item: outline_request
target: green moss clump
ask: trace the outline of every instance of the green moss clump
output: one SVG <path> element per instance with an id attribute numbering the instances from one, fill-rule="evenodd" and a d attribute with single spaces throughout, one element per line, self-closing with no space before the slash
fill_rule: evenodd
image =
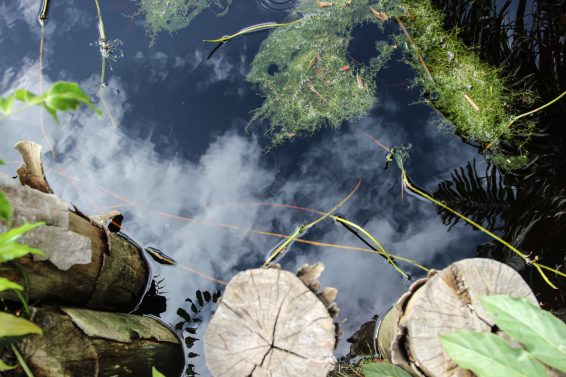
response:
<path id="1" fill-rule="evenodd" d="M 410 64 L 420 73 L 414 82 L 422 88 L 424 97 L 453 124 L 460 135 L 484 145 L 490 144 L 496 146 L 500 137 L 510 136 L 510 131 L 506 126 L 512 118 L 513 110 L 511 104 L 519 98 L 529 99 L 529 93 L 511 91 L 507 87 L 505 78 L 500 70 L 482 62 L 478 56 L 458 39 L 456 31 L 448 32 L 443 29 L 443 15 L 434 8 L 429 1 L 415 0 L 404 0 L 400 3 L 406 12 L 401 17 L 414 41 L 414 46 L 407 45 Z M 432 76 L 432 81 L 414 51 L 417 50 L 421 54 Z M 404 43 L 405 37 L 400 34 L 399 39 Z"/>
<path id="2" fill-rule="evenodd" d="M 265 100 L 262 106 L 255 111 L 250 123 L 265 120 L 270 121 L 267 133 L 272 136 L 274 146 L 294 137 L 311 134 L 325 126 L 338 127 L 346 121 L 357 119 L 366 115 L 375 103 L 375 84 L 374 73 L 370 68 L 353 64 L 347 56 L 347 49 L 351 39 L 351 31 L 354 26 L 370 20 L 369 0 L 335 0 L 330 7 L 322 7 L 314 0 L 299 0 L 290 18 L 303 20 L 291 26 L 274 30 L 264 42 L 254 59 L 247 80 L 256 85 Z"/>
<path id="3" fill-rule="evenodd" d="M 150 46 L 154 44 L 158 33 L 162 31 L 167 31 L 171 33 L 187 27 L 194 18 L 211 5 L 211 0 L 142 0 L 138 3 L 140 8 L 139 13 L 144 14 L 146 19 L 146 31 L 150 39 Z M 232 0 L 227 0 L 225 6 L 221 5 L 223 10 L 218 16 L 224 15 L 227 12 Z M 221 3 L 217 2 L 218 6 Z"/>

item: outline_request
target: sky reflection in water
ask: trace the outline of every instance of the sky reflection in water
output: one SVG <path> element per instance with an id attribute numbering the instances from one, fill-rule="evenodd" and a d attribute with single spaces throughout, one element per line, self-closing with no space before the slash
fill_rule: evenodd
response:
<path id="1" fill-rule="evenodd" d="M 438 131 L 438 114 L 419 101 L 417 90 L 406 88 L 411 72 L 395 59 L 379 76 L 378 91 L 379 102 L 370 117 L 343 127 L 340 131 L 327 130 L 307 140 L 297 140 L 265 154 L 266 141 L 260 129 L 248 134 L 243 131 L 251 113 L 262 101 L 244 80 L 250 63 L 267 33 L 252 34 L 223 46 L 210 61 L 205 59 L 213 45 L 202 44 L 202 39 L 220 36 L 258 22 L 284 20 L 284 13 L 269 14 L 261 4 L 235 1 L 228 15 L 220 19 L 205 10 L 189 27 L 173 35 L 159 34 L 155 47 L 149 48 L 141 17 L 126 18 L 137 11 L 134 1 L 100 2 L 108 38 L 121 38 L 125 57 L 112 63 L 112 70 L 107 70 L 106 102 L 118 128 L 114 128 L 106 115 L 101 121 L 88 109 L 63 117 L 60 129 L 47 117 L 45 130 L 56 145 L 56 155 L 43 154 L 48 178 L 56 193 L 89 215 L 117 208 L 125 214 L 125 231 L 140 242 L 160 248 L 185 265 L 225 281 L 242 269 L 259 266 L 278 239 L 249 233 L 247 229 L 290 234 L 297 223 L 313 221 L 312 215 L 290 209 L 257 205 L 265 202 L 296 205 L 321 210 L 330 209 L 362 179 L 361 188 L 339 213 L 369 230 L 389 252 L 417 260 L 426 266 L 440 268 L 457 259 L 472 255 L 483 237 L 460 223 L 448 233 L 431 205 L 400 196 L 400 172 L 395 168 L 383 170 L 385 152 L 369 139 L 366 132 L 389 146 L 409 143 L 413 145 L 408 171 L 414 181 L 431 191 L 456 168 L 473 158 L 476 152 L 448 132 Z M 284 269 L 295 270 L 301 265 L 321 260 L 326 266 L 321 285 L 337 287 L 344 333 L 336 354 L 347 353 L 348 344 L 343 340 L 374 314 L 383 311 L 405 289 L 401 277 L 379 257 L 370 254 L 296 244 L 281 262 Z M 57 80 L 78 81 L 89 94 L 96 96 L 100 72 L 100 56 L 97 47 L 89 45 L 98 39 L 95 3 L 69 0 L 53 2 L 46 33 L 44 56 L 44 87 Z M 4 94 L 19 86 L 39 92 L 39 31 L 36 0 L 0 3 L 0 93 Z M 176 309 L 198 289 L 212 291 L 216 284 L 180 268 L 158 267 L 169 304 L 162 317 L 173 324 L 178 320 Z M 12 147 L 20 139 L 29 139 L 46 146 L 39 125 L 39 110 L 33 109 L 15 115 L 2 123 L 1 157 L 9 162 L 19 160 Z M 305 237 L 317 241 L 364 247 L 351 233 L 328 219 Z M 352 57 L 362 60 L 372 43 L 372 30 L 357 32 Z M 186 223 L 163 213 L 192 217 L 200 223 Z M 230 230 L 205 223 L 235 224 L 243 230 Z M 9 163 L 1 169 L 12 176 L 17 164 Z M 204 371 L 203 360 L 197 360 L 197 370 Z M 206 320 L 199 330 L 199 339 L 206 328 Z M 193 351 L 202 354 L 200 341 Z"/>

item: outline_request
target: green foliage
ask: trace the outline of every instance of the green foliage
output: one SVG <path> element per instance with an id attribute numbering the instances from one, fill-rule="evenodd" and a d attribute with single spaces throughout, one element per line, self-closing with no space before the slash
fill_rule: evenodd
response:
<path id="1" fill-rule="evenodd" d="M 513 110 L 509 105 L 518 98 L 526 103 L 532 102 L 532 92 L 514 92 L 506 88 L 506 81 L 501 71 L 481 61 L 477 54 L 469 49 L 458 38 L 456 32 L 446 32 L 443 28 L 443 15 L 433 7 L 430 1 L 404 0 L 400 3 L 406 9 L 402 19 L 412 35 L 415 46 L 407 45 L 408 61 L 419 74 L 414 82 L 422 88 L 424 97 L 452 123 L 460 135 L 479 143 L 497 145 L 500 136 L 510 135 L 510 131 L 506 126 L 512 118 Z M 416 55 L 415 50 L 420 52 L 432 76 L 432 81 Z M 400 43 L 404 43 L 406 37 L 399 37 Z M 478 107 L 480 111 L 475 110 L 470 100 Z"/>
<path id="2" fill-rule="evenodd" d="M 58 112 L 65 112 L 74 111 L 83 105 L 87 105 L 92 109 L 100 116 L 102 115 L 101 111 L 91 102 L 89 97 L 83 92 L 77 83 L 60 81 L 53 84 L 49 90 L 39 95 L 37 95 L 25 89 L 17 89 L 11 96 L 0 97 L 0 111 L 5 114 L 0 120 L 14 113 L 18 112 L 34 105 L 43 106 L 48 113 L 50 114 L 59 125 Z M 16 100 L 25 103 L 26 105 L 16 109 L 12 109 Z"/>
<path id="3" fill-rule="evenodd" d="M 165 377 L 165 375 L 160 372 L 154 367 L 152 367 L 152 377 Z"/>
<path id="4" fill-rule="evenodd" d="M 442 344 L 447 354 L 461 367 L 472 370 L 478 377 L 487 376 L 528 377 L 546 376 L 544 367 L 534 359 L 524 350 L 513 348 L 495 334 L 478 332 L 465 331 L 442 336 L 440 338 Z"/>
<path id="5" fill-rule="evenodd" d="M 158 33 L 162 31 L 167 31 L 171 33 L 187 27 L 193 19 L 201 13 L 205 9 L 211 6 L 212 1 L 208 0 L 139 0 L 140 13 L 144 14 L 146 21 L 146 31 L 150 39 L 150 45 L 154 44 Z M 214 1 L 215 5 L 222 9 L 218 16 L 224 15 L 228 10 L 232 0 L 227 0 L 226 5 L 222 5 L 219 1 Z"/>
<path id="6" fill-rule="evenodd" d="M 533 356 L 544 363 L 563 372 L 566 372 L 566 325 L 556 317 L 524 299 L 516 299 L 508 296 L 501 295 L 482 298 L 482 302 L 488 311 L 496 316 L 496 323 L 498 327 L 518 342 L 525 346 L 526 350 Z"/>
<path id="7" fill-rule="evenodd" d="M 355 65 L 347 56 L 347 50 L 351 37 L 352 27 L 374 19 L 370 17 L 369 0 L 334 0 L 331 7 L 320 7 L 317 2 L 310 0 L 299 0 L 290 18 L 302 20 L 290 26 L 275 29 L 264 42 L 254 59 L 247 80 L 255 85 L 265 100 L 262 106 L 255 111 L 250 123 L 265 120 L 269 121 L 268 133 L 272 136 L 274 146 L 295 137 L 312 134 L 326 125 L 336 128 L 348 121 L 360 118 L 367 114 L 375 102 L 375 86 L 374 73 L 369 67 Z M 384 62 L 388 57 L 388 51 L 381 57 Z M 375 68 L 379 66 L 379 57 L 374 63 Z"/>
<path id="8" fill-rule="evenodd" d="M 9 222 L 11 218 L 11 212 L 12 214 L 11 206 L 4 193 L 0 191 L 0 221 L 2 221 Z"/>
<path id="9" fill-rule="evenodd" d="M 37 223 L 29 224 L 24 224 L 18 227 L 11 229 L 4 233 L 0 234 L 0 263 L 6 262 L 11 260 L 16 259 L 28 254 L 44 255 L 40 250 L 16 242 L 23 234 L 35 228 L 44 224 L 42 221 Z"/>
<path id="10" fill-rule="evenodd" d="M 22 291 L 23 287 L 20 285 L 8 279 L 1 277 L 0 278 L 0 292 L 10 289 L 15 290 Z"/>
<path id="11" fill-rule="evenodd" d="M 521 343 L 525 349 L 513 348 L 500 337 L 491 333 L 474 332 L 466 331 L 441 336 L 440 339 L 448 355 L 460 366 L 471 370 L 480 377 L 487 376 L 547 376 L 546 371 L 541 362 L 566 373 L 566 325 L 551 314 L 524 299 L 517 299 L 502 295 L 481 298 L 482 302 L 488 311 L 496 316 L 495 324 L 515 341 Z"/>
<path id="12" fill-rule="evenodd" d="M 29 321 L 11 314 L 0 312 L 0 338 L 20 336 L 30 334 L 42 334 L 42 330 L 36 325 Z"/>
<path id="13" fill-rule="evenodd" d="M 406 371 L 399 367 L 395 365 L 389 363 L 383 362 L 377 363 L 371 363 L 365 364 L 361 367 L 361 371 L 364 377 L 411 377 Z"/>
<path id="14" fill-rule="evenodd" d="M 0 359 L 0 371 L 7 371 L 15 369 L 18 366 L 16 365 L 9 365 L 4 362 Z"/>

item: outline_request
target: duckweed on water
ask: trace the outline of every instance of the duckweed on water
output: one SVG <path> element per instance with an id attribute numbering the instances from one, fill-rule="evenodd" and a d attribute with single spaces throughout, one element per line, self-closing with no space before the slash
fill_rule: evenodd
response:
<path id="1" fill-rule="evenodd" d="M 270 121 L 268 132 L 272 137 L 274 146 L 294 137 L 311 134 L 326 125 L 336 128 L 346 121 L 360 118 L 367 114 L 374 104 L 375 83 L 373 67 L 355 66 L 347 56 L 347 49 L 351 39 L 351 32 L 353 27 L 363 22 L 372 21 L 369 9 L 370 0 L 341 0 L 333 1 L 330 7 L 312 0 L 299 0 L 290 18 L 302 20 L 286 28 L 274 30 L 264 42 L 254 60 L 247 80 L 256 85 L 259 91 L 265 98 L 263 105 L 255 111 L 250 123 L 266 120 Z"/>
<path id="2" fill-rule="evenodd" d="M 223 1 L 217 0 L 142 0 L 138 3 L 140 8 L 139 13 L 144 15 L 146 20 L 146 32 L 150 39 L 150 45 L 154 45 L 158 33 L 162 31 L 175 32 L 188 26 L 192 20 L 208 7 L 215 7 L 220 10 L 219 16 L 223 16 L 228 10 L 232 0 L 227 0 Z"/>

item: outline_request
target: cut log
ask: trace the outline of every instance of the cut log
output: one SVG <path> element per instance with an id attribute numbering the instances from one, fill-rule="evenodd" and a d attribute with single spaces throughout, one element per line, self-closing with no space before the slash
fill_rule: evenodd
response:
<path id="1" fill-rule="evenodd" d="M 72 212 L 62 200 L 51 194 L 47 194 L 20 184 L 18 181 L 5 176 L 0 176 L 0 190 L 4 192 L 13 207 L 12 226 L 42 221 L 46 224 L 22 236 L 20 242 L 41 249 L 47 257 L 28 256 L 18 259 L 17 264 L 6 264 L 0 272 L 0 275 L 28 287 L 30 302 L 36 301 L 117 311 L 130 311 L 136 307 L 146 289 L 151 273 L 141 249 L 121 236 L 110 232 L 76 213 Z M 0 297 L 16 299 L 11 291 L 0 292 Z M 7 229 L 0 224 L 0 232 Z"/>
<path id="2" fill-rule="evenodd" d="M 240 272 L 230 281 L 217 310 L 208 327 L 204 339 L 204 349 L 207 364 L 212 374 L 217 377 L 246 376 L 326 376 L 333 367 L 334 362 L 333 351 L 335 343 L 335 327 L 327 308 L 303 282 L 290 272 L 273 269 L 256 269 Z M 309 282 L 314 283 L 322 270 L 318 267 L 320 271 L 310 275 Z M 327 290 L 324 295 L 328 298 L 334 298 L 336 293 Z"/>
<path id="3" fill-rule="evenodd" d="M 396 303 L 384 319 L 378 331 L 379 348 L 383 356 L 389 361 L 418 376 L 473 376 L 470 371 L 459 367 L 446 355 L 439 340 L 439 335 L 466 330 L 490 332 L 494 323 L 480 302 L 481 297 L 499 294 L 504 294 L 519 298 L 525 298 L 538 305 L 536 298 L 527 284 L 516 271 L 504 264 L 488 259 L 475 258 L 459 261 L 440 271 L 433 271 L 428 278 L 416 282 Z"/>
<path id="4" fill-rule="evenodd" d="M 82 309 L 50 308 L 48 309 L 34 309 L 32 320 L 43 329 L 43 336 L 29 336 L 18 343 L 17 347 L 36 377 L 51 376 L 69 377 L 73 376 L 90 377 L 117 376 L 150 376 L 153 365 L 167 376 L 180 376 L 185 365 L 183 348 L 174 332 L 155 319 L 129 314 L 98 312 Z M 5 375 L 18 377 L 26 374 L 19 368 Z"/>

